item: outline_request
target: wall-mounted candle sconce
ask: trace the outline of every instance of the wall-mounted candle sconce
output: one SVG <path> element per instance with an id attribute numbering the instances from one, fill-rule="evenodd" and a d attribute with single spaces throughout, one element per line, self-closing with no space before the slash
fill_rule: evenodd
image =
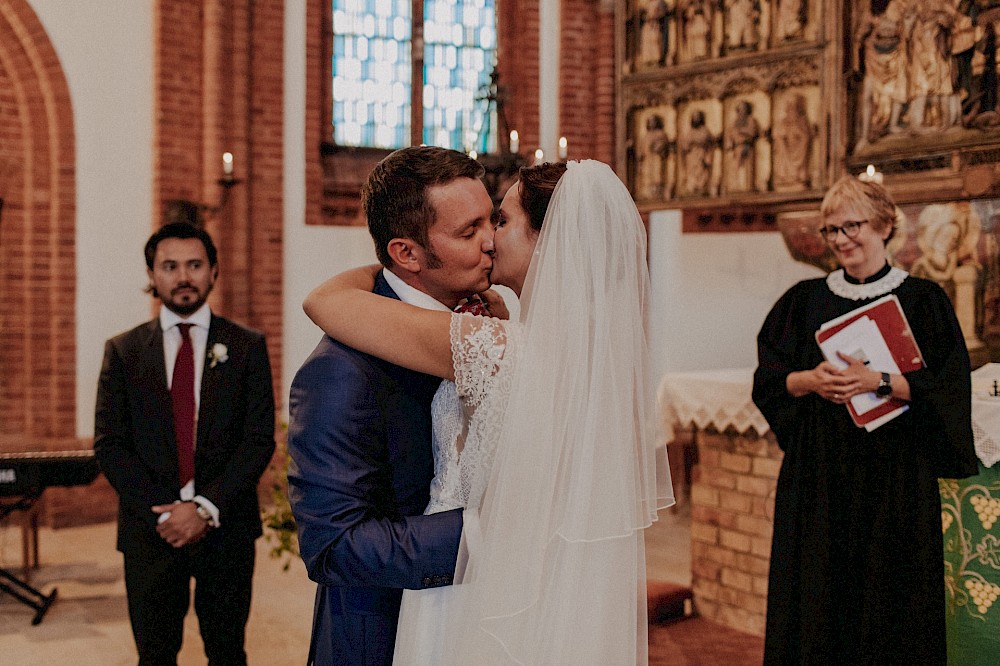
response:
<path id="1" fill-rule="evenodd" d="M 163 223 L 180 222 L 187 222 L 199 226 L 203 226 L 206 219 L 211 218 L 226 207 L 231 189 L 243 181 L 234 177 L 234 161 L 232 153 L 224 152 L 222 158 L 222 176 L 216 181 L 220 188 L 219 203 L 214 205 L 179 199 L 168 200 L 165 204 Z"/>

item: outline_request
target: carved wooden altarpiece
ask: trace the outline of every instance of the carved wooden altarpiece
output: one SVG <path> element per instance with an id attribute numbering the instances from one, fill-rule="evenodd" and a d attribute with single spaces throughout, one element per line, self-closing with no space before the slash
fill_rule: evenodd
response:
<path id="1" fill-rule="evenodd" d="M 845 163 L 849 171 L 859 171 L 870 163 L 885 175 L 885 183 L 899 202 L 964 200 L 1000 194 L 997 184 L 1000 161 L 1000 108 L 998 104 L 998 74 L 997 39 L 1000 34 L 1000 0 L 853 0 L 845 13 L 847 59 L 845 63 L 847 89 Z"/>
<path id="2" fill-rule="evenodd" d="M 837 83 L 829 72 L 838 52 L 822 29 L 825 7 L 820 0 L 620 0 L 618 8 L 619 111 L 618 115 L 619 165 L 641 209 L 678 208 L 693 211 L 685 228 L 711 230 L 774 228 L 774 212 L 801 208 L 819 198 L 829 181 L 831 124 L 827 119 Z M 755 224 L 726 223 L 736 209 L 741 219 L 756 210 Z"/>
<path id="3" fill-rule="evenodd" d="M 1000 32 L 1000 0 L 619 0 L 617 7 L 618 117 L 618 164 L 642 211 L 680 207 L 704 220 L 711 210 L 754 210 L 780 214 L 816 209 L 825 189 L 843 173 L 860 173 L 871 163 L 884 175 L 886 185 L 898 203 L 953 201 L 1000 196 L 1000 100 L 997 43 Z"/>

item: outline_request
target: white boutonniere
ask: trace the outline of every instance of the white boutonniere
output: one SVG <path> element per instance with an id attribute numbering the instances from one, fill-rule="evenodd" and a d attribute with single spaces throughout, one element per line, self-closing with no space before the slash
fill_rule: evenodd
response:
<path id="1" fill-rule="evenodd" d="M 209 369 L 214 368 L 221 363 L 225 363 L 228 359 L 228 349 L 225 344 L 217 342 L 213 344 L 208 353 L 208 358 L 210 362 Z"/>

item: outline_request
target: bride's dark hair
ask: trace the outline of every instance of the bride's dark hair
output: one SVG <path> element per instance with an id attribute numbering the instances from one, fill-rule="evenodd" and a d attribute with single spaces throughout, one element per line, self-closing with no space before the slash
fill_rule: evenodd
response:
<path id="1" fill-rule="evenodd" d="M 519 170 L 520 192 L 520 202 L 522 207 L 528 214 L 531 227 L 537 232 L 541 230 L 550 200 L 557 184 L 568 167 L 565 163 L 546 163 L 538 165 L 523 167 Z"/>

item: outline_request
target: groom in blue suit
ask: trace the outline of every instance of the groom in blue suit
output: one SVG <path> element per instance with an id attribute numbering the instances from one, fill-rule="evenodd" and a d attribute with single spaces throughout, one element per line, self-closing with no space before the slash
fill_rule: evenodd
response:
<path id="1" fill-rule="evenodd" d="M 289 494 L 298 529 L 300 551 L 311 579 L 317 583 L 309 665 L 387 666 L 391 664 L 402 590 L 451 585 L 463 522 L 461 509 L 424 516 L 434 469 L 431 441 L 430 403 L 441 380 L 395 366 L 325 337 L 294 377 L 290 397 L 289 454 Z M 375 293 L 425 308 L 451 310 L 465 298 L 488 288 L 493 252 L 492 203 L 481 180 L 483 167 L 463 153 L 435 147 L 411 147 L 393 152 L 376 166 L 362 189 L 362 201 L 378 257 L 384 268 L 375 285 Z"/>

